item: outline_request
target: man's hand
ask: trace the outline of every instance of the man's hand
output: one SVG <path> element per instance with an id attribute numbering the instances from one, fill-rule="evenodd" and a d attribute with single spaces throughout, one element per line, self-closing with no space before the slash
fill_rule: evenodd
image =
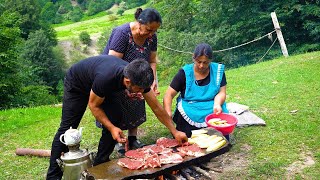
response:
<path id="1" fill-rule="evenodd" d="M 178 131 L 174 134 L 173 135 L 176 140 L 177 140 L 180 145 L 188 141 L 188 138 L 184 132 Z"/>
<path id="2" fill-rule="evenodd" d="M 127 140 L 121 129 L 117 127 L 113 127 L 110 132 L 111 132 L 113 139 L 120 143 L 125 143 Z"/>

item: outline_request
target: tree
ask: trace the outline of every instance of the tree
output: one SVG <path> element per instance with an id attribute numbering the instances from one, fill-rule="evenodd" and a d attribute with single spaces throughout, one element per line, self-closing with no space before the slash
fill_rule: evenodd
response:
<path id="1" fill-rule="evenodd" d="M 63 1 L 58 3 L 58 13 L 63 14 L 65 14 L 73 10 L 73 8 L 71 2 L 72 1 L 66 0 L 68 1 Z"/>
<path id="2" fill-rule="evenodd" d="M 21 36 L 25 39 L 27 39 L 30 32 L 32 32 L 41 28 L 40 21 L 40 13 L 41 9 L 39 5 L 36 0 L 13 0 L 15 1 L 9 0 L 5 0 L 5 6 L 7 10 L 11 12 L 15 12 L 21 15 L 21 25 L 20 23 Z"/>
<path id="3" fill-rule="evenodd" d="M 126 2 L 126 3 L 128 7 L 128 8 L 132 8 L 140 6 L 147 3 L 147 1 L 145 0 L 127 0 L 123 1 Z"/>
<path id="4" fill-rule="evenodd" d="M 72 12 L 70 12 L 69 16 L 70 20 L 73 20 L 71 21 L 76 22 L 80 21 L 83 16 L 83 14 L 81 8 L 78 6 L 74 7 L 74 8 Z"/>
<path id="5" fill-rule="evenodd" d="M 90 1 L 89 5 L 88 6 L 88 12 L 87 12 L 89 16 L 96 14 L 99 12 L 104 11 L 102 10 L 106 10 L 110 8 L 111 8 L 114 3 L 114 0 L 97 0 L 93 1 Z"/>
<path id="6" fill-rule="evenodd" d="M 57 9 L 52 2 L 47 2 L 43 8 L 42 8 L 40 16 L 41 16 L 41 20 L 47 23 L 51 23 L 50 24 L 54 23 L 55 17 L 57 10 Z"/>
<path id="7" fill-rule="evenodd" d="M 22 86 L 21 78 L 17 74 L 21 68 L 21 63 L 17 59 L 19 52 L 19 44 L 23 41 L 20 35 L 21 32 L 19 28 L 20 24 L 20 17 L 17 13 L 13 13 L 6 11 L 0 14 L 0 45 L 1 43 L 0 50 L 0 95 L 1 93 L 0 102 L 0 110 L 11 106 L 13 100 L 15 96 L 19 91 Z"/>
<path id="8" fill-rule="evenodd" d="M 52 87 L 54 94 L 58 83 L 63 77 L 63 73 L 64 65 L 63 61 L 55 56 L 53 52 L 53 47 L 50 41 L 43 30 L 39 30 L 30 34 L 30 36 L 26 42 L 21 54 L 21 58 L 30 61 L 35 74 L 40 78 L 34 80 L 37 84 L 41 84 L 46 85 Z"/>
<path id="9" fill-rule="evenodd" d="M 155 6 L 163 17 L 163 29 L 166 31 L 159 31 L 159 42 L 165 45 L 169 44 L 179 50 L 190 49 L 190 45 L 201 40 L 208 43 L 216 50 L 224 49 L 241 44 L 262 36 L 274 30 L 273 24 L 270 15 L 271 12 L 276 11 L 284 37 L 290 54 L 309 51 L 320 50 L 320 11 L 320 1 L 309 0 L 293 1 L 255 1 L 221 0 L 181 1 L 175 0 L 171 1 L 165 0 L 157 0 Z M 235 67 L 256 62 L 265 53 L 272 43 L 269 39 L 265 38 L 251 44 L 225 52 L 215 53 L 216 61 L 226 63 L 227 67 Z M 276 43 L 264 59 L 270 59 L 281 54 L 279 45 Z M 178 33 L 174 36 L 179 37 L 174 40 L 168 40 L 172 36 L 167 32 Z M 170 52 L 165 51 L 162 57 L 169 56 Z M 272 38 L 276 38 L 275 33 Z"/>
<path id="10" fill-rule="evenodd" d="M 156 7 L 159 12 L 162 16 L 163 20 L 163 28 L 168 29 L 174 29 L 178 31 L 187 31 L 191 30 L 191 23 L 193 19 L 194 8 L 192 2 L 193 1 L 167 0 L 163 0 L 157 4 Z"/>

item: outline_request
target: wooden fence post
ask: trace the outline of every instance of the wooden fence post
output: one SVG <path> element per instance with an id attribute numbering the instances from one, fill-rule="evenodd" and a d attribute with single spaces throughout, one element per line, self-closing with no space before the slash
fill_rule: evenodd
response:
<path id="1" fill-rule="evenodd" d="M 282 52 L 285 57 L 288 57 L 289 56 L 288 53 L 284 39 L 282 34 L 278 20 L 275 12 L 272 12 L 271 15 L 272 20 L 276 31 L 277 37 L 279 41 Z"/>

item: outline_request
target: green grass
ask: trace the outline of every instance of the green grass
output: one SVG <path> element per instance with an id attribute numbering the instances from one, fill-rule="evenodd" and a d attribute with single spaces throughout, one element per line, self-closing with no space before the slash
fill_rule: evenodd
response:
<path id="1" fill-rule="evenodd" d="M 80 22 L 83 21 L 89 20 L 101 17 L 106 16 L 108 15 L 107 11 L 103 11 L 101 12 L 100 12 L 94 15 L 90 16 L 89 16 L 85 14 L 81 20 L 80 21 Z M 53 28 L 60 27 L 75 23 L 76 22 L 74 22 L 70 20 L 66 21 L 62 22 L 64 23 L 57 24 L 53 24 L 52 26 Z"/>
<path id="2" fill-rule="evenodd" d="M 88 32 L 90 35 L 99 34 L 99 35 L 105 31 L 105 29 L 114 27 L 123 24 L 127 22 L 133 21 L 133 15 L 123 15 L 122 17 L 112 21 L 109 20 L 110 15 L 106 15 L 108 16 L 104 16 L 97 18 L 93 19 L 79 22 L 67 25 L 61 26 L 55 28 L 57 35 L 58 40 L 69 40 L 73 38 L 78 38 L 80 33 L 84 31 Z"/>
<path id="3" fill-rule="evenodd" d="M 75 23 L 71 21 L 67 21 L 63 23 L 53 25 L 53 27 L 56 31 L 58 40 L 70 40 L 74 38 L 79 38 L 79 34 L 83 31 L 87 32 L 91 35 L 96 35 L 96 34 L 100 35 L 101 33 L 105 32 L 106 29 L 110 29 L 119 25 L 129 22 L 135 21 L 134 16 L 134 15 L 136 8 L 130 9 L 125 11 L 122 16 L 116 15 L 117 8 L 113 8 L 109 11 L 112 11 L 114 13 L 108 15 L 106 11 L 104 11 L 92 16 L 84 16 L 80 22 Z M 109 19 L 113 17 L 117 17 L 117 19 L 115 20 L 111 20 Z M 142 6 L 142 8 L 148 7 L 147 6 L 147 5 Z"/>
<path id="4" fill-rule="evenodd" d="M 236 132 L 237 146 L 239 147 L 245 143 L 253 147 L 250 153 L 251 157 L 251 168 L 249 172 L 249 177 L 254 178 L 269 178 L 275 176 L 282 177 L 285 172 L 285 167 L 299 159 L 301 153 L 312 152 L 314 160 L 319 162 L 319 146 L 320 137 L 318 133 L 320 126 L 319 120 L 320 114 L 320 95 L 319 97 L 320 84 L 319 80 L 320 74 L 320 53 L 317 52 L 285 58 L 281 58 L 271 61 L 227 71 L 228 87 L 228 101 L 232 101 L 244 104 L 249 105 L 252 110 L 266 121 L 267 127 L 253 127 L 242 129 Z M 306 172 L 305 177 L 319 177 L 320 174 L 318 162 L 316 165 L 310 168 L 310 173 Z M 289 112 L 297 109 L 297 113 L 291 113 Z"/>
<path id="5" fill-rule="evenodd" d="M 286 168 L 296 161 L 303 161 L 300 155 L 309 153 L 314 160 L 315 164 L 302 170 L 301 174 L 297 174 L 290 179 L 317 179 L 320 175 L 320 138 L 319 134 L 320 124 L 320 92 L 320 52 L 314 52 L 285 58 L 281 58 L 266 62 L 230 70 L 226 72 L 228 84 L 227 89 L 227 101 L 248 105 L 253 112 L 266 121 L 267 127 L 251 127 L 238 129 L 234 132 L 236 143 L 231 152 L 243 152 L 242 148 L 245 144 L 251 146 L 251 150 L 247 154 L 249 161 L 249 167 L 246 172 L 232 174 L 228 176 L 234 179 L 285 179 Z M 45 158 L 22 156 L 16 156 L 14 152 L 18 148 L 50 149 L 52 139 L 60 123 L 61 108 L 52 106 L 42 106 L 33 108 L 13 109 L 0 112 L 0 151 L 1 155 L 0 164 L 1 173 L 0 179 L 43 179 L 47 170 L 49 158 Z M 91 151 L 96 151 L 101 131 L 94 126 L 94 119 L 88 110 L 79 125 L 84 127 L 81 148 L 87 148 Z M 147 122 L 140 127 L 145 133 L 140 136 L 145 143 L 153 143 L 158 137 L 170 135 L 164 126 L 157 121 L 151 110 L 147 106 Z M 161 100 L 168 84 L 160 84 Z M 297 109 L 296 113 L 289 112 Z"/>

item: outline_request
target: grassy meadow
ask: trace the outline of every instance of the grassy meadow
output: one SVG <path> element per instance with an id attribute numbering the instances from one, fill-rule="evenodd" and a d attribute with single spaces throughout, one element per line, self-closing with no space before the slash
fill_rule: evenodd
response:
<path id="1" fill-rule="evenodd" d="M 255 126 L 235 130 L 234 135 L 236 143 L 231 149 L 230 153 L 239 153 L 244 152 L 244 147 L 247 147 L 246 155 L 248 160 L 248 167 L 242 170 L 226 174 L 222 179 L 318 179 L 320 175 L 320 138 L 319 134 L 320 124 L 320 80 L 320 51 L 283 58 L 280 58 L 261 63 L 226 71 L 228 102 L 235 102 L 249 106 L 251 111 L 266 121 L 267 127 Z M 45 158 L 15 155 L 16 148 L 50 149 L 53 137 L 60 123 L 61 107 L 52 105 L 39 107 L 15 109 L 0 111 L 0 151 L 1 155 L 0 162 L 0 179 L 44 179 L 47 170 L 49 159 Z M 169 136 L 168 132 L 164 126 L 158 122 L 148 106 L 147 111 L 148 121 L 141 126 L 139 133 L 142 140 L 147 143 L 154 143 L 156 139 L 162 136 Z M 96 151 L 101 131 L 95 127 L 94 119 L 88 110 L 79 126 L 84 127 L 81 148 L 87 148 L 91 151 Z M 162 97 L 168 85 L 160 84 L 161 95 L 158 99 L 162 102 Z M 313 163 L 305 164 L 306 157 L 311 158 Z M 290 173 L 289 167 L 298 167 L 295 172 Z"/>
<path id="2" fill-rule="evenodd" d="M 122 16 L 116 15 L 117 8 L 115 7 L 108 11 L 112 12 L 112 14 L 110 14 L 106 15 L 106 12 L 102 12 L 98 14 L 95 16 L 90 16 L 90 19 L 86 18 L 82 21 L 74 23 L 72 22 L 68 22 L 60 24 L 55 25 L 53 26 L 57 33 L 57 37 L 59 41 L 64 40 L 70 40 L 75 38 L 79 38 L 80 33 L 84 31 L 85 31 L 91 35 L 98 35 L 98 36 L 106 30 L 125 23 L 134 21 L 134 14 L 136 9 L 130 9 L 125 11 Z M 146 6 L 142 6 L 143 9 Z"/>

